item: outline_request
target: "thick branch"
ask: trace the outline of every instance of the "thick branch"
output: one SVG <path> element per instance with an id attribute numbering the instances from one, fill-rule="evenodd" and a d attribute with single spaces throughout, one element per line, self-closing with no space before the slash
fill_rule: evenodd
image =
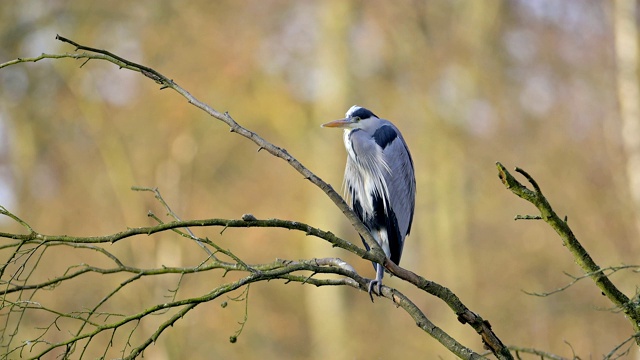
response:
<path id="1" fill-rule="evenodd" d="M 560 218 L 555 212 L 545 197 L 542 193 L 540 188 L 536 182 L 528 173 L 521 169 L 517 168 L 514 170 L 524 176 L 535 190 L 530 190 L 513 177 L 499 161 L 496 165 L 498 169 L 498 174 L 505 187 L 516 195 L 533 204 L 539 211 L 542 219 L 554 229 L 561 238 L 565 247 L 572 253 L 575 261 L 583 270 L 595 283 L 605 296 L 626 314 L 636 333 L 640 331 L 640 312 L 637 306 L 623 293 L 613 284 L 605 273 L 595 262 L 573 233 L 566 221 Z"/>
<path id="2" fill-rule="evenodd" d="M 0 237 L 20 241 L 3 247 L 17 246 L 23 242 L 57 242 L 91 244 L 102 243 L 113 243 L 129 237 L 143 234 L 150 235 L 168 230 L 189 227 L 207 227 L 216 226 L 225 228 L 246 228 L 259 227 L 282 228 L 301 231 L 306 234 L 326 240 L 334 246 L 344 249 L 368 260 L 375 261 L 375 257 L 361 248 L 328 232 L 300 222 L 277 219 L 258 220 L 224 219 L 204 219 L 200 220 L 176 221 L 145 227 L 130 228 L 124 231 L 109 235 L 90 237 L 78 237 L 63 235 L 45 235 L 32 230 L 30 234 L 19 234 L 0 232 Z M 211 240 L 200 240 L 211 246 Z M 1 209 L 0 214 L 5 214 Z"/>
<path id="3" fill-rule="evenodd" d="M 176 221 L 147 227 L 131 228 L 121 232 L 110 235 L 93 237 L 81 237 L 42 235 L 34 231 L 26 235 L 0 233 L 0 237 L 5 237 L 21 241 L 30 241 L 56 243 L 60 242 L 88 244 L 99 243 L 112 243 L 136 235 L 148 235 L 173 229 L 187 227 L 220 226 L 225 228 L 236 227 L 271 227 L 302 231 L 307 235 L 311 235 L 326 240 L 334 246 L 342 248 L 359 256 L 364 259 L 373 260 L 371 253 L 340 238 L 329 232 L 324 231 L 303 223 L 278 219 L 255 220 L 204 219 L 202 220 Z M 491 329 L 490 324 L 475 313 L 469 310 L 451 290 L 434 282 L 428 280 L 408 270 L 402 268 L 388 260 L 384 265 L 396 276 L 413 284 L 419 288 L 439 298 L 449 305 L 463 324 L 468 323 L 481 335 L 483 342 L 488 348 L 506 358 L 510 356 L 508 350 Z M 207 239 L 200 239 L 203 243 L 212 245 L 211 241 Z M 88 269 L 81 269 L 78 273 L 88 271 Z M 80 275 L 74 273 L 67 276 L 75 276 Z"/>
<path id="4" fill-rule="evenodd" d="M 468 324 L 474 328 L 481 337 L 484 344 L 499 359 L 512 359 L 512 356 L 507 348 L 493 331 L 489 322 L 483 319 L 480 315 L 469 310 L 455 294 L 450 289 L 424 278 L 410 271 L 400 267 L 388 259 L 384 265 L 392 273 L 400 278 L 413 284 L 417 287 L 443 300 L 455 313 L 462 324 Z"/>
<path id="5" fill-rule="evenodd" d="M 143 269 L 125 265 L 112 254 L 94 244 L 115 242 L 125 238 L 140 235 L 147 235 L 189 226 L 252 227 L 277 227 L 301 231 L 308 235 L 313 235 L 365 258 L 372 254 L 332 234 L 302 223 L 276 219 L 262 220 L 243 220 L 209 219 L 206 220 L 176 221 L 143 228 L 135 228 L 107 236 L 93 237 L 52 236 L 40 234 L 31 228 L 31 234 L 0 234 L 0 236 L 17 240 L 14 246 L 34 243 L 37 247 L 60 246 L 68 246 L 92 249 L 100 252 L 113 261 L 116 267 L 111 268 L 100 268 L 85 264 L 70 267 L 66 273 L 39 283 L 32 284 L 8 283 L 9 286 L 0 292 L 0 296 L 27 290 L 44 289 L 75 278 L 89 272 L 106 275 L 120 273 L 131 273 L 133 277 L 121 284 L 101 301 L 98 305 L 88 312 L 80 329 L 73 337 L 62 342 L 51 345 L 37 356 L 40 356 L 62 346 L 68 347 L 83 339 L 91 338 L 104 331 L 110 331 L 130 322 L 140 320 L 149 314 L 175 307 L 182 308 L 163 323 L 150 337 L 137 347 L 133 349 L 127 358 L 134 358 L 158 338 L 163 331 L 200 303 L 208 301 L 248 283 L 273 279 L 281 279 L 320 286 L 334 285 L 345 285 L 367 291 L 369 280 L 358 275 L 351 266 L 339 259 L 314 259 L 303 261 L 277 261 L 273 263 L 249 266 L 239 262 L 223 262 L 216 258 L 207 263 L 192 267 L 167 267 Z M 123 287 L 143 277 L 171 274 L 187 275 L 215 270 L 250 272 L 251 274 L 242 281 L 220 287 L 215 291 L 205 296 L 170 302 L 152 307 L 140 313 L 131 315 L 113 323 L 102 325 L 90 322 L 90 318 L 104 302 Z M 384 286 L 382 296 L 391 300 L 406 311 L 415 321 L 417 326 L 447 347 L 451 352 L 464 359 L 478 359 L 482 357 L 458 342 L 432 323 L 413 302 L 397 290 Z M 453 308 L 465 308 L 449 290 L 434 283 L 424 289 L 443 298 L 455 299 L 459 304 Z M 337 274 L 346 277 L 342 279 L 316 279 L 314 274 Z M 295 275 L 295 271 L 312 271 L 312 276 Z M 206 239 L 198 239 L 205 244 L 217 247 L 214 243 Z M 93 330 L 81 332 L 85 325 L 91 325 Z M 406 270 L 401 269 L 397 273 L 404 276 Z M 412 273 L 416 279 L 422 279 Z"/>

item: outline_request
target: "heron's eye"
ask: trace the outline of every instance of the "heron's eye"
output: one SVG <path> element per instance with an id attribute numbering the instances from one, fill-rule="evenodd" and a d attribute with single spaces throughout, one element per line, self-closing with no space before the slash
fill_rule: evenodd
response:
<path id="1" fill-rule="evenodd" d="M 353 119 L 355 122 L 359 122 L 361 119 L 360 117 L 356 116 L 354 116 Z"/>

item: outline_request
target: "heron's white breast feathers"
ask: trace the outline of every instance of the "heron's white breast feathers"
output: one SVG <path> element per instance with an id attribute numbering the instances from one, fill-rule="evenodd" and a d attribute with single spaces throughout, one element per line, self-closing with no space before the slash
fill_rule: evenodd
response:
<path id="1" fill-rule="evenodd" d="M 383 201 L 385 214 L 387 211 L 387 204 L 389 197 L 387 178 L 391 176 L 391 170 L 380 147 L 375 145 L 370 148 L 375 150 L 373 151 L 364 152 L 355 154 L 348 135 L 345 131 L 344 141 L 348 152 L 348 156 L 343 184 L 346 197 L 350 200 L 357 199 L 362 206 L 365 217 L 373 216 L 374 210 L 373 195 L 376 194 L 387 201 Z"/>

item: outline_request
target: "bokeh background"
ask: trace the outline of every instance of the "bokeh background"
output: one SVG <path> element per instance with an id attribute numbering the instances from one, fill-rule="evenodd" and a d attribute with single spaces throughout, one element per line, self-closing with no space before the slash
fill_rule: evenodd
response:
<path id="1" fill-rule="evenodd" d="M 631 327 L 588 279 L 552 297 L 535 297 L 523 293 L 552 291 L 581 273 L 555 233 L 541 221 L 513 221 L 514 215 L 535 213 L 534 208 L 505 190 L 497 176 L 495 162 L 524 168 L 536 178 L 559 215 L 565 215 L 582 243 L 600 265 L 640 264 L 637 160 L 639 147 L 636 10 L 634 1 L 556 0 L 484 1 L 140 1 L 4 0 L 0 8 L 0 61 L 74 50 L 55 39 L 56 33 L 86 45 L 104 49 L 156 69 L 219 111 L 228 111 L 238 121 L 288 152 L 339 190 L 345 158 L 341 131 L 320 128 L 320 123 L 339 118 L 355 103 L 397 123 L 408 143 L 415 163 L 418 191 L 414 224 L 401 265 L 453 290 L 469 308 L 485 317 L 506 344 L 542 349 L 568 357 L 599 358 L 633 334 Z M 0 70 L 0 203 L 45 234 L 102 235 L 152 223 L 146 212 L 165 213 L 150 194 L 130 191 L 132 185 L 157 186 L 181 218 L 238 218 L 244 213 L 306 222 L 359 243 L 356 233 L 324 194 L 289 167 L 187 103 L 182 97 L 146 78 L 104 62 L 65 59 L 11 66 Z M 155 359 L 263 358 L 350 359 L 379 358 L 454 358 L 438 343 L 416 328 L 408 315 L 383 300 L 372 304 L 365 292 L 270 282 L 251 286 L 248 323 L 235 345 L 229 342 L 244 314 L 244 304 L 222 299 L 198 307 L 161 336 L 144 356 Z M 332 256 L 342 257 L 365 276 L 373 277 L 371 265 L 322 241 L 282 229 L 195 229 L 250 262 Z M 194 266 L 205 254 L 193 243 L 168 233 L 153 237 L 132 239 L 105 247 L 135 266 Z M 89 308 L 127 277 L 91 275 L 41 294 L 49 306 L 66 310 Z M 386 281 L 411 297 L 433 322 L 471 348 L 483 352 L 479 338 L 469 326 L 463 326 L 443 303 L 393 278 Z M 177 277 L 142 280 L 110 303 L 109 310 L 131 313 L 165 301 Z M 62 274 L 72 263 L 108 264 L 94 253 L 59 249 L 44 256 L 35 278 Z M 183 279 L 181 296 L 203 294 L 224 281 L 218 272 Z M 27 340 L 51 319 L 26 316 L 17 340 Z M 630 271 L 614 274 L 611 279 L 632 297 L 639 277 Z M 141 323 L 132 341 L 151 333 L 161 319 Z M 107 336 L 88 349 L 89 357 L 101 356 Z M 23 231 L 8 219 L 0 219 L 0 231 Z M 47 333 L 52 342 L 66 337 L 65 328 Z M 121 356 L 116 347 L 107 351 L 108 358 Z"/>

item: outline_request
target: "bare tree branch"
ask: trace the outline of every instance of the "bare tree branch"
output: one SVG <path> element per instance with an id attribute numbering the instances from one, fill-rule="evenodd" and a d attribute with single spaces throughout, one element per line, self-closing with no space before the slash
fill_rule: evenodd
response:
<path id="1" fill-rule="evenodd" d="M 9 283 L 7 288 L 0 293 L 6 304 L 8 294 L 30 290 L 46 290 L 55 284 L 59 284 L 90 272 L 101 274 L 130 273 L 132 276 L 113 290 L 91 309 L 81 313 L 67 314 L 45 307 L 40 303 L 25 301 L 10 303 L 12 307 L 24 310 L 28 309 L 48 312 L 59 318 L 65 318 L 80 321 L 79 331 L 65 341 L 54 343 L 43 342 L 44 331 L 41 337 L 7 350 L 7 354 L 25 351 L 24 346 L 45 345 L 47 346 L 32 358 L 38 358 L 60 348 L 64 348 L 66 356 L 74 352 L 77 344 L 82 340 L 90 340 L 103 332 L 114 331 L 126 324 L 141 321 L 145 316 L 176 308 L 177 312 L 172 315 L 150 336 L 144 342 L 132 349 L 125 358 L 134 358 L 139 355 L 160 336 L 162 332 L 200 304 L 210 301 L 254 282 L 277 279 L 319 286 L 349 286 L 366 292 L 369 280 L 360 276 L 347 264 L 338 259 L 315 259 L 299 261 L 285 261 L 279 260 L 272 263 L 246 266 L 238 263 L 212 260 L 206 265 L 190 267 L 168 267 L 144 269 L 126 265 L 116 259 L 112 268 L 102 268 L 85 264 L 70 267 L 63 275 L 42 283 L 28 284 Z M 216 270 L 243 272 L 248 274 L 239 280 L 221 285 L 203 296 L 166 302 L 152 306 L 140 312 L 129 315 L 97 312 L 103 304 L 124 287 L 144 277 L 178 273 L 182 276 Z M 401 292 L 384 286 L 382 295 L 402 308 L 413 317 L 419 327 L 445 345 L 451 351 L 463 359 L 481 359 L 479 355 L 460 344 L 429 321 L 422 311 Z M 93 244 L 95 239 L 67 237 L 63 240 L 29 240 L 33 243 L 40 241 L 34 249 L 42 247 L 65 246 L 99 249 Z M 345 276 L 341 279 L 317 279 L 312 274 L 333 274 Z M 105 316 L 118 318 L 113 322 L 96 321 L 91 318 Z M 98 252 L 111 259 L 115 257 L 103 248 Z M 295 275 L 300 271 L 312 272 L 311 276 Z M 177 222 L 176 227 L 182 227 L 182 222 Z M 160 231 L 168 231 L 173 228 L 165 228 Z M 136 235 L 141 235 L 146 232 L 140 232 Z M 259 271 L 248 271 L 253 268 Z"/>
<path id="2" fill-rule="evenodd" d="M 302 223 L 276 219 L 246 221 L 242 220 L 209 219 L 205 220 L 178 221 L 142 228 L 133 228 L 123 232 L 107 236 L 95 237 L 79 237 L 44 235 L 34 231 L 27 235 L 13 234 L 8 237 L 35 246 L 33 249 L 42 247 L 63 246 L 93 249 L 111 259 L 116 266 L 112 268 L 102 268 L 84 264 L 71 267 L 62 275 L 41 283 L 27 284 L 18 284 L 10 283 L 6 289 L 0 292 L 0 296 L 27 290 L 45 289 L 49 287 L 91 272 L 101 274 L 129 273 L 133 276 L 116 288 L 87 313 L 82 324 L 74 337 L 64 342 L 51 345 L 37 356 L 42 355 L 60 347 L 68 346 L 81 340 L 94 337 L 100 332 L 115 329 L 130 322 L 141 320 L 144 316 L 171 308 L 185 306 L 174 315 L 145 342 L 133 350 L 128 357 L 133 358 L 156 339 L 164 329 L 172 324 L 200 303 L 209 301 L 251 282 L 277 278 L 319 286 L 334 285 L 347 285 L 364 291 L 368 289 L 368 280 L 359 276 L 350 265 L 339 259 L 313 259 L 305 261 L 286 261 L 280 260 L 270 264 L 248 265 L 240 262 L 241 260 L 230 252 L 225 253 L 236 262 L 224 262 L 213 258 L 209 263 L 191 267 L 168 267 L 145 269 L 125 265 L 112 254 L 93 244 L 114 242 L 132 236 L 158 233 L 188 226 L 253 227 L 277 227 L 301 231 L 308 235 L 319 237 L 360 256 L 365 256 L 367 252 L 329 233 Z M 124 287 L 143 277 L 170 274 L 184 275 L 209 271 L 219 269 L 226 271 L 247 271 L 251 274 L 242 281 L 226 284 L 215 291 L 195 300 L 188 299 L 166 303 L 162 306 L 157 305 L 143 312 L 131 315 L 115 323 L 100 325 L 89 320 L 103 304 Z M 482 357 L 457 342 L 429 321 L 427 317 L 408 298 L 398 291 L 384 286 L 382 295 L 391 300 L 404 309 L 415 319 L 418 326 L 444 344 L 451 351 L 462 358 L 470 359 Z M 335 274 L 347 276 L 352 280 L 319 279 L 313 278 L 313 274 Z M 291 273 L 304 270 L 313 272 L 312 276 L 299 276 Z M 204 244 L 220 249 L 216 244 L 207 239 L 199 239 Z M 88 324 L 97 329 L 90 332 L 81 332 Z M 458 297 L 449 292 L 448 296 Z M 435 284 L 436 291 L 440 285 Z M 428 287 L 429 291 L 435 290 Z"/>
<path id="3" fill-rule="evenodd" d="M 631 301 L 629 297 L 620 291 L 610 280 L 603 269 L 598 266 L 586 250 L 580 243 L 567 223 L 557 215 L 545 197 L 536 181 L 524 170 L 516 167 L 515 171 L 521 174 L 527 179 L 535 190 L 530 190 L 513 177 L 499 161 L 496 165 L 498 169 L 499 176 L 506 188 L 518 196 L 536 206 L 540 212 L 541 218 L 555 230 L 561 238 L 565 247 L 571 252 L 575 261 L 594 282 L 602 292 L 613 304 L 624 312 L 636 333 L 640 332 L 640 310 L 638 303 Z M 640 338 L 636 338 L 636 343 L 640 345 Z"/>

